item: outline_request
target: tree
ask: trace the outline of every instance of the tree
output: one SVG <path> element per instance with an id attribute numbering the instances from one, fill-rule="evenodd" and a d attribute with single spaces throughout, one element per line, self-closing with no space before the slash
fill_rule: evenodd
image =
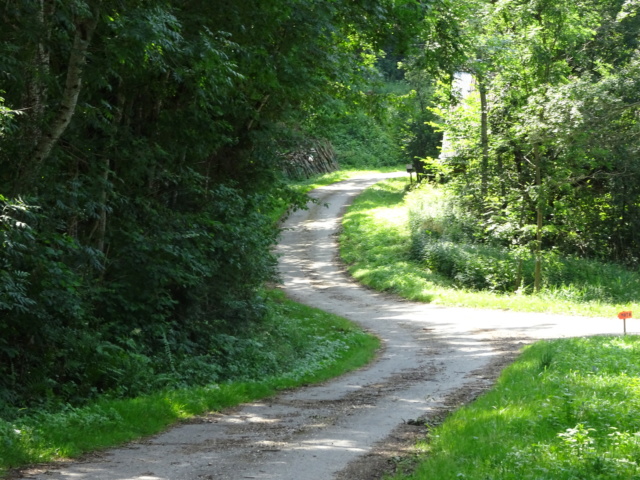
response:
<path id="1" fill-rule="evenodd" d="M 389 0 L 344 2 L 299 0 L 223 1 L 16 0 L 0 6 L 0 89 L 6 92 L 6 107 L 24 113 L 11 121 L 0 141 L 0 236 L 4 248 L 0 253 L 0 385 L 21 394 L 23 404 L 57 395 L 76 400 L 106 389 L 135 393 L 149 386 L 133 372 L 154 370 L 171 374 L 173 367 L 153 354 L 170 348 L 174 359 L 211 358 L 216 335 L 251 327 L 264 316 L 263 285 L 276 276 L 271 248 L 279 234 L 271 216 L 275 206 L 285 202 L 299 205 L 305 200 L 286 187 L 280 175 L 281 146 L 290 143 L 303 115 L 337 94 L 355 100 L 365 66 L 360 45 L 377 46 L 391 42 L 389 26 L 403 33 L 408 20 L 417 13 L 414 2 Z M 89 352 L 100 352 L 90 366 L 84 361 Z"/>
<path id="2" fill-rule="evenodd" d="M 565 253 L 605 257 L 615 249 L 603 241 L 586 249 L 585 244 L 603 238 L 595 223 L 577 225 L 578 218 L 595 220 L 596 215 L 610 223 L 606 231 L 614 231 L 614 216 L 597 200 L 601 195 L 614 199 L 620 196 L 611 190 L 615 177 L 618 191 L 632 192 L 633 177 L 621 176 L 621 171 L 631 172 L 628 162 L 611 165 L 615 150 L 629 152 L 635 149 L 633 136 L 621 137 L 613 134 L 606 116 L 594 113 L 606 103 L 612 111 L 618 112 L 619 93 L 597 91 L 602 103 L 585 100 L 586 85 L 611 85 L 612 64 L 624 70 L 633 57 L 637 23 L 631 2 L 550 2 L 543 0 L 527 2 L 498 1 L 464 2 L 468 9 L 461 22 L 466 56 L 456 65 L 459 70 L 475 73 L 479 94 L 477 110 L 442 108 L 456 143 L 456 156 L 448 159 L 457 175 L 450 184 L 465 207 L 476 213 L 478 238 L 487 243 L 498 242 L 505 246 L 528 245 L 537 260 L 537 273 L 533 288 L 538 291 L 542 285 L 541 259 L 549 248 L 561 249 Z M 599 143 L 591 143 L 584 134 L 588 123 Z M 637 201 L 626 194 L 625 213 Z M 591 114 L 587 108 L 588 104 L 597 109 Z M 627 259 L 637 257 L 628 251 Z M 628 93 L 636 92 L 633 85 Z"/>

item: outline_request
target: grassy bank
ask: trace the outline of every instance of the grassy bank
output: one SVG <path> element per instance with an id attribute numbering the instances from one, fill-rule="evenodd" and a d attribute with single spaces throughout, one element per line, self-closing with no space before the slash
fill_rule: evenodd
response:
<path id="1" fill-rule="evenodd" d="M 576 272 L 590 272 L 592 285 L 566 283 L 543 289 L 539 294 L 529 294 L 521 290 L 514 293 L 504 293 L 488 290 L 473 290 L 458 286 L 448 278 L 412 259 L 412 241 L 409 223 L 409 210 L 405 190 L 409 179 L 399 178 L 385 181 L 371 187 L 358 197 L 344 218 L 341 239 L 341 255 L 355 279 L 375 289 L 393 292 L 408 299 L 430 302 L 442 305 L 502 309 L 525 311 L 612 317 L 622 310 L 638 310 L 640 306 L 640 275 L 621 268 L 612 270 L 607 266 L 588 264 L 577 264 L 573 267 Z M 483 262 L 481 258 L 467 268 L 477 273 L 483 264 L 493 268 L 499 262 L 489 257 Z M 440 255 L 471 256 L 466 252 L 459 253 L 453 246 L 449 250 L 441 249 Z M 622 292 L 623 297 L 612 297 L 602 292 L 614 290 Z M 479 248 L 472 253 L 478 257 Z"/>
<path id="2" fill-rule="evenodd" d="M 269 304 L 270 311 L 265 322 L 248 343 L 256 349 L 245 349 L 255 357 L 237 361 L 238 380 L 192 388 L 164 391 L 143 397 L 128 399 L 101 399 L 82 407 L 63 407 L 55 411 L 23 411 L 10 421 L 0 420 L 0 472 L 23 465 L 76 456 L 85 452 L 116 445 L 143 436 L 156 433 L 177 422 L 202 413 L 273 395 L 281 390 L 325 380 L 362 366 L 373 358 L 379 345 L 378 339 L 361 331 L 345 319 L 289 301 L 280 292 L 272 292 Z M 267 378 L 251 379 L 246 374 L 252 363 L 267 361 L 280 366 L 279 372 Z"/>
<path id="3" fill-rule="evenodd" d="M 418 445 L 418 454 L 414 461 L 397 463 L 411 473 L 397 473 L 395 480 L 466 479 L 476 480 L 573 479 L 640 479 L 640 422 L 637 415 L 640 404 L 640 336 L 622 337 L 600 337 L 539 342 L 527 348 L 517 361 L 503 372 L 494 389 L 447 418 L 443 424 L 430 430 L 426 439 Z M 621 309 L 637 309 L 637 273 L 614 266 L 590 263 L 577 264 L 572 261 L 553 268 L 567 268 L 588 273 L 590 283 L 570 284 L 547 288 L 538 294 L 528 292 L 506 293 L 461 288 L 451 279 L 417 260 L 411 226 L 411 208 L 415 208 L 416 197 L 406 194 L 407 179 L 393 179 L 375 185 L 359 196 L 344 218 L 340 252 L 353 276 L 373 288 L 392 292 L 410 299 L 447 305 L 613 317 Z M 439 251 L 441 261 L 475 261 L 475 272 L 483 272 L 483 262 L 476 259 L 483 253 L 491 251 L 478 248 L 460 255 L 460 245 L 451 241 Z M 425 215 L 429 227 L 436 232 L 451 227 L 442 211 L 432 211 Z M 422 211 L 438 209 L 436 196 L 420 198 Z M 615 296 L 625 298 L 626 304 L 610 300 Z M 487 264 L 496 265 L 495 257 L 488 257 Z"/>
<path id="4" fill-rule="evenodd" d="M 525 350 L 519 359 L 504 371 L 495 388 L 471 404 L 455 412 L 440 426 L 430 431 L 426 440 L 418 446 L 421 451 L 417 468 L 410 474 L 398 473 L 394 480 L 461 479 L 473 480 L 584 479 L 595 480 L 640 479 L 640 420 L 637 414 L 640 408 L 640 391 L 638 379 L 640 372 L 640 336 L 627 337 L 601 337 L 538 342 Z"/>

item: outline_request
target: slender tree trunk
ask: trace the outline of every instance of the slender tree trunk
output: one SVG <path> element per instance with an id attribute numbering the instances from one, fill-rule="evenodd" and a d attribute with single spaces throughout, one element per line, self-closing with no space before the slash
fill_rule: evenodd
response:
<path id="1" fill-rule="evenodd" d="M 99 198 L 100 210 L 99 215 L 90 237 L 93 237 L 94 231 L 97 236 L 95 243 L 97 250 L 107 255 L 106 246 L 106 237 L 108 213 L 108 208 L 109 178 L 111 163 L 109 157 L 104 157 Z M 123 90 L 122 80 L 118 83 L 117 100 L 114 117 L 112 121 L 114 128 L 117 128 L 123 119 L 126 100 Z"/>
<path id="2" fill-rule="evenodd" d="M 73 193 L 70 197 L 70 202 L 69 206 L 72 212 L 70 217 L 67 221 L 67 233 L 71 238 L 78 239 L 78 207 L 77 203 L 78 193 L 78 180 L 80 167 L 79 166 L 79 159 L 75 158 L 73 163 L 70 167 L 69 178 L 72 179 L 68 187 Z"/>
<path id="3" fill-rule="evenodd" d="M 102 205 L 98 222 L 98 237 L 96 246 L 97 250 L 104 253 L 106 229 L 107 223 L 107 188 L 106 183 L 108 182 L 109 166 L 109 159 L 105 159 L 105 163 L 103 175 L 103 179 L 104 185 L 101 191 L 100 197 L 100 201 Z"/>
<path id="4" fill-rule="evenodd" d="M 55 1 L 51 0 L 37 0 L 36 24 L 39 30 L 39 35 L 34 56 L 33 67 L 33 75 L 27 85 L 27 93 L 26 104 L 34 126 L 34 132 L 33 141 L 36 145 L 40 139 L 41 133 L 39 127 L 43 118 L 47 103 L 48 92 L 47 81 L 50 71 L 50 62 L 49 45 L 52 25 L 51 20 L 55 12 Z"/>
<path id="5" fill-rule="evenodd" d="M 97 15 L 93 18 L 78 20 L 75 25 L 76 29 L 69 59 L 65 83 L 59 108 L 57 113 L 51 121 L 49 128 L 42 136 L 36 146 L 32 157 L 33 163 L 31 173 L 36 175 L 69 124 L 75 112 L 82 85 L 82 74 L 91 38 L 97 24 Z"/>
<path id="6" fill-rule="evenodd" d="M 49 46 L 52 27 L 52 21 L 55 11 L 55 0 L 33 0 L 36 6 L 33 21 L 38 32 L 35 47 L 30 54 L 32 56 L 30 72 L 25 85 L 24 95 L 22 99 L 22 107 L 28 117 L 28 122 L 23 130 L 27 143 L 27 148 L 35 148 L 43 138 L 43 122 L 48 102 L 48 83 L 50 79 L 50 51 Z M 18 195 L 24 185 L 24 179 L 32 174 L 33 165 L 27 157 L 23 157 L 16 166 L 15 181 L 11 195 Z"/>
<path id="7" fill-rule="evenodd" d="M 515 287 L 515 291 L 519 290 L 522 284 L 522 280 L 523 274 L 522 276 L 523 268 L 523 262 L 522 258 L 519 258 L 518 261 L 516 273 Z"/>
<path id="8" fill-rule="evenodd" d="M 543 212 L 542 177 L 541 173 L 542 169 L 542 158 L 538 144 L 534 143 L 535 178 L 535 184 L 538 190 L 537 195 L 536 218 L 537 216 L 536 229 L 535 256 L 534 287 L 534 291 L 539 292 L 541 288 L 542 278 L 542 262 L 541 258 L 542 244 Z"/>
<path id="9" fill-rule="evenodd" d="M 527 214 L 527 200 L 524 193 L 520 201 L 521 210 L 520 211 L 519 226 L 519 230 L 522 230 L 526 222 Z M 523 283 L 523 276 L 524 278 L 523 269 L 523 260 L 521 256 L 519 256 L 516 277 L 515 289 L 516 291 L 520 289 Z"/>
<path id="10" fill-rule="evenodd" d="M 481 108 L 481 146 L 482 150 L 481 171 L 481 194 L 483 203 L 487 197 L 488 189 L 489 150 L 488 125 L 488 113 L 486 84 L 484 79 L 482 76 L 478 76 L 478 88 L 480 96 Z"/>
<path id="11" fill-rule="evenodd" d="M 268 102 L 270 97 L 270 94 L 266 94 L 262 99 L 259 104 L 257 108 L 256 107 L 255 117 L 250 119 L 247 125 L 247 131 L 250 131 L 253 127 L 254 122 L 258 115 Z"/>
<path id="12" fill-rule="evenodd" d="M 507 182 L 503 180 L 500 184 L 500 194 L 503 201 L 502 209 L 506 209 L 508 205 L 507 198 L 507 192 L 506 190 Z M 503 155 L 499 153 L 496 157 L 496 161 L 497 161 L 496 165 L 498 172 L 503 172 L 504 168 Z"/>

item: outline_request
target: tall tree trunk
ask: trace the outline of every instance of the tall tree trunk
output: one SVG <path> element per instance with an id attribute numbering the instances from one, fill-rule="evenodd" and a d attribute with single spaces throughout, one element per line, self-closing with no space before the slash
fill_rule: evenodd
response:
<path id="1" fill-rule="evenodd" d="M 33 75 L 30 79 L 27 85 L 27 97 L 25 102 L 32 118 L 32 123 L 34 126 L 33 140 L 34 144 L 38 144 L 41 134 L 39 127 L 43 118 L 47 103 L 48 97 L 47 79 L 50 71 L 50 62 L 49 45 L 51 34 L 52 25 L 51 20 L 55 12 L 55 0 L 37 0 L 36 24 L 39 32 L 38 40 L 34 54 L 33 67 Z"/>
<path id="2" fill-rule="evenodd" d="M 37 41 L 30 55 L 32 55 L 30 70 L 25 86 L 24 96 L 21 100 L 22 106 L 28 117 L 28 122 L 23 130 L 26 141 L 26 148 L 33 149 L 39 144 L 43 137 L 42 127 L 48 100 L 48 85 L 50 73 L 50 42 L 52 27 L 52 20 L 54 16 L 56 4 L 55 0 L 35 0 L 35 14 L 33 19 L 37 32 Z M 11 195 L 18 195 L 24 184 L 24 179 L 32 174 L 33 166 L 29 161 L 29 157 L 22 157 L 16 166 L 15 181 Z M 5 28 L 9 25 L 6 21 Z M 19 27 L 13 26 L 14 30 Z"/>
<path id="3" fill-rule="evenodd" d="M 488 180 L 489 158 L 488 118 L 488 113 L 486 83 L 483 76 L 479 75 L 478 77 L 478 87 L 481 105 L 481 147 L 482 151 L 481 170 L 481 193 L 482 201 L 484 204 L 488 191 Z"/>
<path id="4" fill-rule="evenodd" d="M 541 261 L 542 243 L 543 213 L 542 176 L 542 158 L 537 141 L 533 146 L 534 150 L 535 172 L 535 184 L 538 190 L 537 192 L 536 207 L 536 231 L 535 254 L 534 288 L 534 292 L 539 292 L 541 288 L 542 278 L 542 259 Z"/>
<path id="5" fill-rule="evenodd" d="M 97 15 L 90 19 L 79 19 L 75 24 L 75 32 L 73 44 L 71 49 L 65 83 L 59 108 L 57 113 L 51 121 L 49 128 L 42 136 L 36 146 L 32 157 L 33 163 L 30 174 L 36 175 L 69 124 L 75 112 L 82 85 L 82 75 L 91 38 L 97 24 Z"/>
<path id="6" fill-rule="evenodd" d="M 500 196 L 503 201 L 503 207 L 502 205 L 503 210 L 507 208 L 508 204 L 507 199 L 507 183 L 504 179 L 500 184 Z M 504 167 L 503 154 L 499 153 L 496 157 L 496 162 L 497 160 L 496 167 L 499 173 L 504 171 Z"/>
<path id="7" fill-rule="evenodd" d="M 110 163 L 108 158 L 104 158 L 104 166 L 102 182 L 103 183 L 100 194 L 100 199 L 99 199 L 101 206 L 98 222 L 96 247 L 98 251 L 105 253 L 105 241 L 107 226 L 107 191 Z"/>

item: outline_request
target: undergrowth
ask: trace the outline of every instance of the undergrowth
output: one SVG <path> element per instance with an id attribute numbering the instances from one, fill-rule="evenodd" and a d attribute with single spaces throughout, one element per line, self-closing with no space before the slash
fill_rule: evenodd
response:
<path id="1" fill-rule="evenodd" d="M 503 293 L 532 293 L 534 281 L 534 256 L 529 249 L 514 245 L 515 239 L 509 242 L 509 246 L 503 245 L 505 233 L 478 232 L 475 221 L 452 202 L 448 201 L 443 191 L 430 185 L 425 185 L 406 196 L 406 206 L 410 220 L 412 257 L 425 267 L 449 279 L 456 288 L 493 291 Z M 580 301 L 625 304 L 637 301 L 640 296 L 640 276 L 635 272 L 620 265 L 594 260 L 563 255 L 554 250 L 542 252 L 543 276 L 545 294 L 552 297 Z"/>
<path id="2" fill-rule="evenodd" d="M 167 389 L 135 398 L 121 399 L 103 396 L 83 406 L 60 405 L 56 408 L 33 408 L 16 410 L 0 419 L 0 472 L 23 465 L 76 456 L 84 452 L 106 447 L 158 432 L 175 422 L 208 411 L 214 411 L 243 402 L 271 395 L 280 390 L 325 380 L 362 366 L 372 359 L 379 345 L 378 339 L 361 331 L 345 319 L 289 301 L 280 292 L 269 292 L 268 313 L 263 324 L 245 336 L 220 336 L 217 340 L 223 362 L 217 365 L 218 381 L 188 387 Z"/>
<path id="3" fill-rule="evenodd" d="M 545 254 L 543 265 L 544 286 L 541 292 L 532 294 L 534 262 L 531 253 L 522 249 L 506 249 L 474 236 L 472 221 L 448 203 L 439 189 L 429 186 L 408 193 L 408 178 L 386 180 L 368 189 L 354 202 L 343 220 L 343 233 L 341 237 L 341 255 L 355 278 L 371 287 L 396 293 L 406 298 L 445 305 L 562 313 L 596 316 L 611 316 L 623 309 L 636 309 L 640 298 L 640 275 L 619 265 L 561 256 L 552 251 Z"/>
<path id="4" fill-rule="evenodd" d="M 396 475 L 395 480 L 457 479 L 479 480 L 574 479 L 606 480 L 640 478 L 640 420 L 637 414 L 640 404 L 640 336 L 598 337 L 542 341 L 526 349 L 519 359 L 503 372 L 495 388 L 471 404 L 455 412 L 440 426 L 432 430 L 420 447 L 423 453 L 421 463 L 411 475 Z"/>

